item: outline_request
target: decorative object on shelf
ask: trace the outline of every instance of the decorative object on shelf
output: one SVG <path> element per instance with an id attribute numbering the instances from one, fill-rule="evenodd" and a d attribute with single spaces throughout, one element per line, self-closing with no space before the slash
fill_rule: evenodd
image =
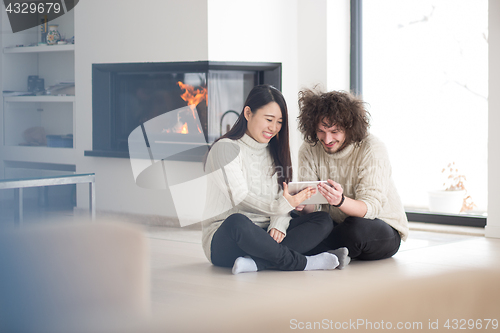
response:
<path id="1" fill-rule="evenodd" d="M 48 31 L 46 39 L 47 39 L 47 44 L 50 45 L 56 45 L 57 43 L 61 38 L 60 34 L 58 30 L 58 25 L 54 25 L 49 25 Z"/>
<path id="2" fill-rule="evenodd" d="M 38 94 L 36 95 L 41 95 L 45 94 L 44 79 L 42 78 L 38 78 L 36 84 L 35 94 L 36 93 Z"/>
<path id="3" fill-rule="evenodd" d="M 66 81 L 64 82 L 60 82 L 55 85 L 48 87 L 46 93 L 47 95 L 62 96 L 74 96 L 75 94 L 75 85 L 74 81 Z"/>
<path id="4" fill-rule="evenodd" d="M 28 87 L 28 92 L 36 92 L 37 88 L 37 82 L 39 78 L 37 75 L 31 75 L 29 76 L 28 77 L 28 83 L 27 81 Z"/>
<path id="5" fill-rule="evenodd" d="M 47 143 L 47 147 L 54 147 L 69 148 L 73 148 L 73 137 L 72 133 L 67 135 L 46 135 Z"/>
<path id="6" fill-rule="evenodd" d="M 460 173 L 454 162 L 452 162 L 445 168 L 443 168 L 442 173 L 447 175 L 445 183 L 443 183 L 445 190 L 429 191 L 429 208 L 431 212 L 447 213 L 454 214 L 471 210 L 476 206 L 472 200 L 471 196 L 467 195 L 467 191 L 465 186 L 466 176 Z"/>
<path id="7" fill-rule="evenodd" d="M 3 90 L 3 97 L 11 97 L 28 96 L 34 96 L 35 94 L 30 92 L 24 91 L 19 91 Z"/>
<path id="8" fill-rule="evenodd" d="M 26 129 L 23 133 L 23 137 L 25 141 L 26 142 L 19 144 L 22 146 L 46 146 L 47 144 L 45 129 L 42 127 L 36 126 L 38 127 L 33 127 Z"/>
<path id="9" fill-rule="evenodd" d="M 47 43 L 48 24 L 48 20 L 47 15 L 44 15 L 44 16 L 41 20 L 40 30 L 41 34 L 40 36 L 41 38 L 39 45 L 46 45 Z"/>

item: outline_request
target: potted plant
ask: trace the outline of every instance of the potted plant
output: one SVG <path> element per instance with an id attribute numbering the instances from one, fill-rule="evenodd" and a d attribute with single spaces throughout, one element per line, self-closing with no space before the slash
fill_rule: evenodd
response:
<path id="1" fill-rule="evenodd" d="M 442 190 L 429 191 L 429 211 L 434 212 L 456 214 L 470 210 L 475 206 L 470 195 L 468 195 L 465 186 L 466 176 L 460 173 L 454 162 L 452 162 L 445 168 L 443 168 L 442 173 L 446 175 L 446 180 L 442 185 L 446 188 Z"/>

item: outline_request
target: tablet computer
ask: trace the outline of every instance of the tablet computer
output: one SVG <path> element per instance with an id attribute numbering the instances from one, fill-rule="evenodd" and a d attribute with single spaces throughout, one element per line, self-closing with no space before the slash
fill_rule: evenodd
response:
<path id="1" fill-rule="evenodd" d="M 302 182 L 289 182 L 288 187 L 289 193 L 293 195 L 308 187 L 316 188 L 316 193 L 312 196 L 301 203 L 302 204 L 328 204 L 328 202 L 324 196 L 318 191 L 317 186 L 320 183 L 324 183 L 328 184 L 328 181 L 306 181 Z"/>

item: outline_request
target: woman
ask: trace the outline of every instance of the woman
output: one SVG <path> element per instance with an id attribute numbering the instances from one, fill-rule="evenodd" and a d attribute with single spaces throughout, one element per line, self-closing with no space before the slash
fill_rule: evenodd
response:
<path id="1" fill-rule="evenodd" d="M 334 269 L 347 258 L 347 249 L 339 249 L 337 255 L 327 252 L 308 257 L 301 254 L 311 250 L 323 240 L 332 230 L 332 222 L 327 214 L 323 212 L 291 219 L 289 212 L 314 193 L 315 189 L 309 188 L 293 196 L 288 193 L 287 184 L 292 178 L 286 103 L 281 93 L 274 87 L 267 85 L 261 85 L 253 88 L 237 121 L 230 131 L 214 143 L 208 155 L 205 168 L 209 179 L 207 201 L 202 239 L 204 251 L 208 259 L 216 266 L 233 267 L 233 273 L 249 272 L 273 268 L 281 270 L 301 270 Z M 279 185 L 283 183 L 283 191 Z"/>

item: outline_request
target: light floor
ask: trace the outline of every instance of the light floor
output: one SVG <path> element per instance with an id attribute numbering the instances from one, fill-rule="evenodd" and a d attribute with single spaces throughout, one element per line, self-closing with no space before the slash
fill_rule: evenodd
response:
<path id="1" fill-rule="evenodd" d="M 439 331 L 448 331 L 443 318 L 457 315 L 456 319 L 470 320 L 495 319 L 500 322 L 500 275 L 497 271 L 489 280 L 481 275 L 484 270 L 500 268 L 500 239 L 484 238 L 484 229 L 476 228 L 443 226 L 415 223 L 410 223 L 410 236 L 393 258 L 373 262 L 354 261 L 343 270 L 298 272 L 267 271 L 232 275 L 230 269 L 211 266 L 205 257 L 201 245 L 201 230 L 189 228 L 143 227 L 150 244 L 151 260 L 151 310 L 157 323 L 155 332 L 275 332 L 311 331 L 306 325 L 324 318 L 348 317 L 355 321 L 364 320 L 378 320 L 378 324 L 384 320 L 398 320 L 421 323 L 421 329 L 404 329 L 408 331 L 425 331 L 441 310 Z M 26 224 L 39 223 L 61 219 L 66 221 L 73 218 L 72 212 L 49 212 L 44 216 L 27 214 Z M 481 328 L 478 332 L 499 332 L 500 328 L 493 330 L 491 323 L 489 329 Z M 382 331 L 359 326 L 355 331 Z M 335 331 L 334 327 L 322 328 L 315 331 Z M 468 276 L 470 272 L 481 272 L 479 276 Z M 402 313 L 397 312 L 400 305 Z"/>
<path id="2" fill-rule="evenodd" d="M 197 331 L 201 326 L 203 331 L 223 331 L 227 324 L 232 328 L 241 320 L 254 317 L 257 323 L 263 314 L 275 313 L 283 320 L 283 311 L 293 312 L 293 308 L 305 306 L 301 300 L 311 302 L 311 295 L 323 298 L 330 297 L 332 309 L 342 308 L 342 302 L 349 294 L 356 295 L 357 290 L 371 286 L 375 288 L 408 281 L 451 273 L 461 274 L 465 270 L 489 269 L 500 265 L 500 239 L 485 238 L 482 228 L 436 227 L 439 232 L 421 231 L 427 226 L 412 222 L 409 240 L 401 245 L 401 250 L 392 258 L 373 262 L 353 261 L 345 270 L 296 272 L 267 271 L 232 275 L 230 269 L 215 267 L 208 263 L 201 247 L 201 231 L 175 228 L 149 227 L 147 231 L 151 248 L 152 288 L 152 310 L 155 315 L 164 319 L 179 331 Z M 294 331 L 293 322 L 281 322 L 283 331 Z M 285 303 L 280 305 L 280 298 Z"/>

